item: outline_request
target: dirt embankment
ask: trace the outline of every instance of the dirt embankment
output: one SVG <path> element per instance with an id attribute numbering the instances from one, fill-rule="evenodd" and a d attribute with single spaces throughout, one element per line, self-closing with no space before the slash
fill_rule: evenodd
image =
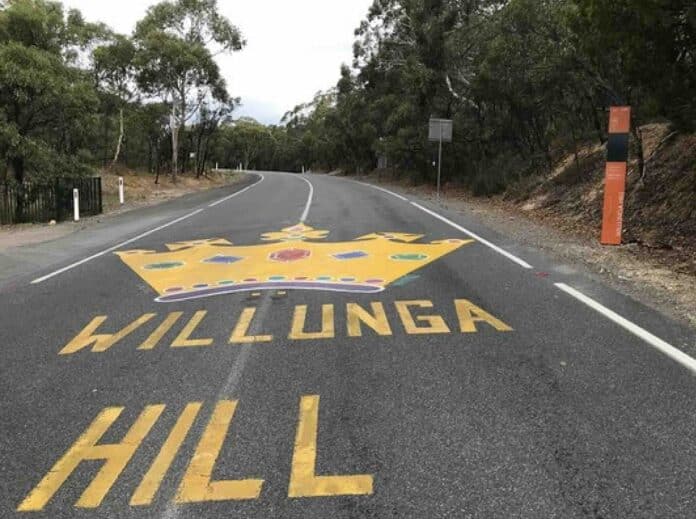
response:
<path id="1" fill-rule="evenodd" d="M 190 193 L 222 186 L 237 181 L 240 176 L 222 171 L 216 172 L 210 172 L 205 176 L 197 178 L 191 173 L 178 174 L 176 184 L 169 175 L 160 175 L 158 184 L 154 183 L 155 176 L 149 174 L 119 169 L 99 172 L 102 179 L 104 213 L 121 210 L 118 195 L 118 177 L 124 177 L 125 204 L 122 208 L 129 209 L 146 205 L 151 205 Z"/>
<path id="2" fill-rule="evenodd" d="M 623 244 L 637 244 L 636 251 L 659 260 L 676 272 L 696 275 L 696 135 L 680 135 L 671 131 L 667 125 L 655 124 L 642 127 L 646 167 L 642 177 L 634 160 L 629 165 L 625 203 Z M 577 161 L 574 155 L 567 156 L 553 172 L 510 188 L 502 198 L 531 215 L 549 220 L 555 225 L 576 234 L 595 239 L 601 225 L 602 215 L 605 150 L 602 145 L 582 149 Z"/>

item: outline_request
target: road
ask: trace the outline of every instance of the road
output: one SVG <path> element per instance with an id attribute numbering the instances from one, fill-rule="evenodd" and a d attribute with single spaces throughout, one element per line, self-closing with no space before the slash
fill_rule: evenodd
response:
<path id="1" fill-rule="evenodd" d="M 611 290 L 573 266 L 560 264 L 483 227 L 471 217 L 350 180 L 327 175 L 252 174 L 245 185 L 217 190 L 105 220 L 95 229 L 24 249 L 9 278 L 0 284 L 0 393 L 0 517 L 76 518 L 440 518 L 688 518 L 696 515 L 696 337 L 692 331 Z"/>

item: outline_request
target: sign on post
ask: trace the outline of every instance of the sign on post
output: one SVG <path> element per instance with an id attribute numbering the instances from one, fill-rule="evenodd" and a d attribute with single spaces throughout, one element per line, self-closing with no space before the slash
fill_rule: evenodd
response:
<path id="1" fill-rule="evenodd" d="M 442 142 L 452 142 L 453 125 L 452 120 L 447 119 L 431 118 L 429 122 L 429 140 L 431 141 L 438 142 L 438 163 L 437 186 L 437 199 L 440 200 L 441 173 L 442 151 Z"/>
<path id="2" fill-rule="evenodd" d="M 609 138 L 607 146 L 607 159 L 605 173 L 603 215 L 601 237 L 601 243 L 605 245 L 620 245 L 622 240 L 622 229 L 629 143 L 629 139 L 631 116 L 631 107 L 610 107 Z"/>

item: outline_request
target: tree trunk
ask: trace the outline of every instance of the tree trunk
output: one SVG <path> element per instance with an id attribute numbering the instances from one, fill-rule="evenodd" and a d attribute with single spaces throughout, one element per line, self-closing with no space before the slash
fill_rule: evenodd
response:
<path id="1" fill-rule="evenodd" d="M 643 141 L 641 131 L 636 122 L 631 131 L 635 139 L 636 147 L 635 145 L 636 150 L 638 165 L 638 169 L 639 177 L 642 181 L 644 175 L 645 169 L 645 160 L 643 146 Z"/>
<path id="2" fill-rule="evenodd" d="M 176 115 L 176 111 L 174 108 L 170 117 L 171 136 L 172 146 L 172 168 L 171 174 L 173 183 L 176 183 L 177 172 L 178 168 L 178 144 L 179 130 L 178 121 Z"/>
<path id="3" fill-rule="evenodd" d="M 120 154 L 124 136 L 124 110 L 122 107 L 119 112 L 119 134 L 115 154 L 111 164 L 112 169 L 116 164 Z"/>
<path id="4" fill-rule="evenodd" d="M 24 157 L 14 157 L 9 160 L 8 167 L 11 177 L 13 177 L 17 184 L 16 191 L 16 203 L 14 219 L 15 224 L 23 222 L 24 216 L 24 194 L 23 183 L 25 174 L 24 161 Z"/>

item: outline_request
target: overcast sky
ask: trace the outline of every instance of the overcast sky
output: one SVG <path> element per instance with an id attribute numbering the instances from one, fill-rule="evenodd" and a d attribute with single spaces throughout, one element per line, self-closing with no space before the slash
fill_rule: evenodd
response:
<path id="1" fill-rule="evenodd" d="M 243 107 L 238 110 L 238 115 L 249 115 L 265 123 L 277 123 L 284 113 L 300 103 L 311 100 L 316 92 L 334 86 L 338 79 L 341 62 L 351 64 L 352 58 L 353 31 L 365 16 L 373 0 L 219 0 L 220 11 L 241 29 L 248 43 L 245 48 L 229 57 L 220 57 L 219 61 L 231 94 L 242 97 Z M 80 9 L 87 20 L 104 22 L 119 32 L 130 33 L 149 5 L 157 2 L 144 0 L 63 0 L 64 5 Z"/>

